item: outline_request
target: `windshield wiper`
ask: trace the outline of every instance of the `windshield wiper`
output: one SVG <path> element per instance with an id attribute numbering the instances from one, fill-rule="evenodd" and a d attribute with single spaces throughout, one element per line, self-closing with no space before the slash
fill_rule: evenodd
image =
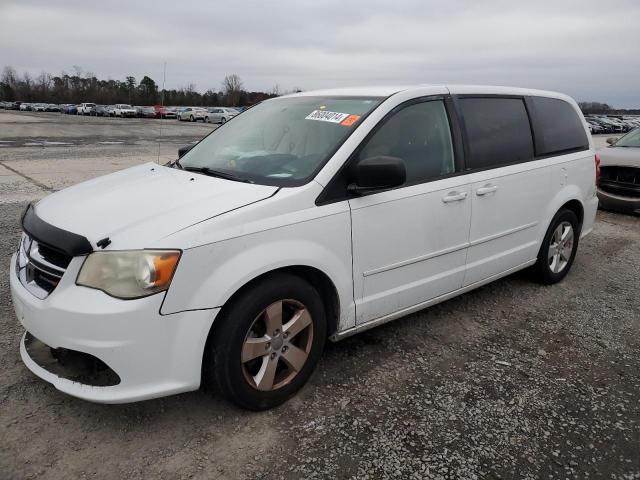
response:
<path id="1" fill-rule="evenodd" d="M 248 183 L 255 183 L 247 178 L 244 178 L 229 172 L 213 169 L 206 167 L 201 167 L 181 166 L 183 170 L 195 172 L 203 174 L 209 176 L 216 177 L 239 182 Z"/>

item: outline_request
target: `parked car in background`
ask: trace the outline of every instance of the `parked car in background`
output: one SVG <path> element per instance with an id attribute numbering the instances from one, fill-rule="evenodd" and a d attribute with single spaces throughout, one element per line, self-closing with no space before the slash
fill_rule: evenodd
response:
<path id="1" fill-rule="evenodd" d="M 6 110 L 18 110 L 20 105 L 20 102 L 8 101 L 6 101 L 2 103 L 4 104 L 2 108 L 3 108 Z"/>
<path id="2" fill-rule="evenodd" d="M 109 105 L 105 107 L 105 116 L 109 116 L 111 117 L 115 116 L 115 105 Z"/>
<path id="3" fill-rule="evenodd" d="M 631 213 L 640 214 L 640 128 L 636 128 L 620 138 L 611 138 L 607 139 L 609 146 L 598 150 L 601 174 L 598 189 L 598 195 L 601 207 L 605 209 L 614 210 Z"/>
<path id="4" fill-rule="evenodd" d="M 576 102 L 563 94 L 498 86 L 422 86 L 410 87 L 369 87 L 302 93 L 263 101 L 199 142 L 177 161 L 163 167 L 149 162 L 61 190 L 30 206 L 22 216 L 23 234 L 9 270 L 11 294 L 17 317 L 25 329 L 19 350 L 26 367 L 59 390 L 88 400 L 110 403 L 138 401 L 208 387 L 242 407 L 259 411 L 284 403 L 306 383 L 320 359 L 326 341 L 342 339 L 444 301 L 528 267 L 539 282 L 552 285 L 563 280 L 570 271 L 581 239 L 592 231 L 598 203 L 596 195 L 597 163 L 592 140 Z M 89 366 L 101 365 L 101 376 L 78 373 L 70 380 L 52 356 L 51 346 L 71 362 L 90 359 Z"/>
<path id="5" fill-rule="evenodd" d="M 155 105 L 151 108 L 154 108 L 156 118 L 170 118 L 174 119 L 177 118 L 175 108 L 169 107 L 165 107 L 161 105 Z"/>
<path id="6" fill-rule="evenodd" d="M 60 112 L 61 110 L 61 106 L 56 104 L 48 104 L 46 110 L 48 112 Z"/>
<path id="7" fill-rule="evenodd" d="M 177 108 L 175 107 L 165 107 L 165 113 L 164 118 L 168 118 L 177 119 Z"/>
<path id="8" fill-rule="evenodd" d="M 102 116 L 98 114 L 98 113 L 101 108 L 103 112 L 104 110 L 104 106 L 100 105 L 95 105 L 91 108 L 90 112 L 90 116 Z"/>
<path id="9" fill-rule="evenodd" d="M 195 122 L 200 120 L 204 122 L 207 115 L 207 110 L 203 108 L 199 107 L 185 107 L 179 115 L 178 119 L 181 121 L 188 121 Z"/>
<path id="10" fill-rule="evenodd" d="M 116 104 L 113 111 L 113 115 L 117 117 L 136 117 L 136 111 L 131 105 L 127 104 Z"/>
<path id="11" fill-rule="evenodd" d="M 91 109 L 97 104 L 93 103 L 81 103 L 77 108 L 77 114 L 80 115 L 89 115 L 91 111 Z"/>
<path id="12" fill-rule="evenodd" d="M 224 124 L 229 120 L 236 116 L 241 112 L 233 108 L 229 107 L 210 107 L 207 112 L 205 119 L 206 123 L 217 123 Z"/>
<path id="13" fill-rule="evenodd" d="M 77 110 L 78 106 L 74 104 L 68 104 L 64 106 L 62 112 L 65 114 L 77 114 Z"/>
<path id="14" fill-rule="evenodd" d="M 31 110 L 35 112 L 45 112 L 47 109 L 47 104 L 40 103 L 36 103 L 31 105 Z"/>
<path id="15" fill-rule="evenodd" d="M 152 106 L 142 106 L 144 107 L 140 107 L 140 109 L 138 112 L 138 117 L 143 118 L 155 118 L 157 117 L 156 113 L 156 109 Z"/>
<path id="16" fill-rule="evenodd" d="M 24 102 L 19 105 L 19 110 L 22 111 L 31 111 L 32 104 Z"/>
<path id="17" fill-rule="evenodd" d="M 596 123 L 591 121 L 587 121 L 590 131 L 593 134 L 598 134 L 605 133 L 604 128 L 600 125 Z"/>

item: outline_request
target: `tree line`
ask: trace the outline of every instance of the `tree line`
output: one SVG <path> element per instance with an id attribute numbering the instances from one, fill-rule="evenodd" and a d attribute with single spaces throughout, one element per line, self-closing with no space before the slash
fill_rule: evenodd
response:
<path id="1" fill-rule="evenodd" d="M 154 105 L 162 103 L 166 105 L 213 106 L 248 106 L 279 95 L 279 90 L 277 86 L 270 92 L 246 91 L 239 76 L 235 74 L 225 76 L 219 89 L 210 89 L 203 93 L 198 92 L 193 84 L 177 89 L 160 89 L 154 79 L 145 75 L 139 82 L 134 76 L 127 76 L 124 80 L 100 79 L 90 72 L 83 73 L 81 68 L 75 67 L 73 73 L 61 72 L 58 76 L 44 72 L 35 77 L 26 72 L 19 75 L 12 66 L 5 66 L 0 77 L 0 100 L 30 102 L 35 103 L 76 104 L 86 102 L 105 104 L 127 103 L 133 105 Z"/>
<path id="2" fill-rule="evenodd" d="M 606 103 L 594 102 L 578 102 L 578 105 L 584 114 L 600 114 L 625 115 L 627 114 L 636 115 L 640 114 L 640 109 L 617 109 L 613 107 Z"/>

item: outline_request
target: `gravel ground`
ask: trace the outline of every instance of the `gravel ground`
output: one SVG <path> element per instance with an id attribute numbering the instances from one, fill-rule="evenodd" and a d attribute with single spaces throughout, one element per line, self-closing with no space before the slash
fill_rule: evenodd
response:
<path id="1" fill-rule="evenodd" d="M 572 272 L 562 283 L 549 287 L 532 283 L 525 272 L 516 274 L 452 300 L 336 344 L 330 344 L 311 382 L 292 401 L 270 412 L 249 413 L 230 406 L 213 393 L 195 392 L 129 405 L 97 405 L 66 396 L 30 373 L 19 359 L 18 343 L 22 332 L 12 310 L 6 275 L 0 277 L 0 478 L 108 478 L 292 479 L 307 478 L 466 478 L 584 479 L 589 478 L 640 479 L 640 218 L 599 211 L 594 232 L 582 241 Z M 48 192 L 23 176 L 26 170 L 48 173 L 39 166 L 58 151 L 61 166 L 82 162 L 79 146 L 35 148 L 25 147 L 0 150 L 0 161 L 22 174 L 6 173 L 5 185 L 21 182 L 33 191 L 0 191 L 0 257 L 5 269 L 19 236 L 18 220 L 25 203 L 20 195 L 38 197 Z M 123 147 L 112 147 L 104 156 L 88 157 L 87 162 L 110 161 L 123 155 Z M 53 191 L 65 175 L 63 168 L 38 182 Z"/>

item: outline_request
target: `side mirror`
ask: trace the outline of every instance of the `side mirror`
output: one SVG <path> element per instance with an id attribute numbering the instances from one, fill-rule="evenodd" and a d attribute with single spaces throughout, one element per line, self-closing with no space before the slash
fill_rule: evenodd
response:
<path id="1" fill-rule="evenodd" d="M 406 179 L 406 171 L 404 163 L 402 159 L 396 157 L 386 156 L 375 156 L 362 159 L 356 164 L 351 175 L 352 181 L 348 186 L 348 191 L 361 195 L 372 193 L 400 186 L 404 184 Z"/>
<path id="2" fill-rule="evenodd" d="M 178 158 L 180 158 L 184 156 L 188 151 L 192 149 L 194 145 L 188 145 L 186 146 L 180 147 L 178 150 Z"/>
<path id="3" fill-rule="evenodd" d="M 615 137 L 611 137 L 606 139 L 606 143 L 610 145 L 614 145 L 617 141 L 617 138 Z"/>

